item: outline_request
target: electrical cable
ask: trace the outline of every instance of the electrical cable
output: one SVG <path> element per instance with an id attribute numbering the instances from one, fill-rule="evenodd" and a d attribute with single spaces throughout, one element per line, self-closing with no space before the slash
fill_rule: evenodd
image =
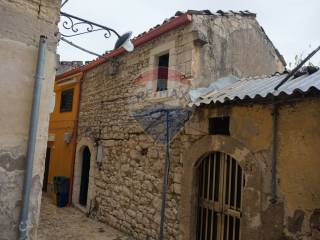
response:
<path id="1" fill-rule="evenodd" d="M 76 48 L 92 55 L 94 55 L 98 57 L 104 57 L 101 55 L 86 49 L 70 41 L 65 39 L 66 38 L 60 37 L 60 41 L 61 40 L 70 45 Z"/>

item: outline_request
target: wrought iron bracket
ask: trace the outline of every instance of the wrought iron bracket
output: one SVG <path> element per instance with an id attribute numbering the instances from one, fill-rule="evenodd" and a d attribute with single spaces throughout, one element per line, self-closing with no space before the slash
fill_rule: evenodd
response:
<path id="1" fill-rule="evenodd" d="M 113 29 L 99 24 L 79 17 L 66 13 L 61 11 L 60 13 L 62 22 L 62 28 L 66 30 L 70 31 L 70 34 L 66 33 L 60 32 L 61 36 L 66 37 L 64 38 L 70 37 L 74 37 L 80 35 L 86 34 L 99 31 L 104 31 L 104 37 L 106 38 L 110 38 L 113 32 L 120 39 L 120 35 Z"/>

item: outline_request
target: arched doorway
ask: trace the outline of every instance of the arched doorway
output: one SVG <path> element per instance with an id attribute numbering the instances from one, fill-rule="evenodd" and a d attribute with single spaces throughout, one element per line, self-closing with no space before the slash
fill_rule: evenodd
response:
<path id="1" fill-rule="evenodd" d="M 80 184 L 79 203 L 80 205 L 85 206 L 87 205 L 88 190 L 89 184 L 90 163 L 91 154 L 89 149 L 87 146 L 83 149 L 82 156 L 82 160 L 81 177 Z"/>
<path id="2" fill-rule="evenodd" d="M 240 226 L 242 203 L 242 199 L 244 183 L 244 174 L 242 169 L 238 162 L 230 156 L 221 152 L 211 152 L 199 161 L 197 166 L 198 203 L 197 216 L 197 227 L 196 232 L 197 236 L 197 240 L 240 240 L 241 231 Z"/>

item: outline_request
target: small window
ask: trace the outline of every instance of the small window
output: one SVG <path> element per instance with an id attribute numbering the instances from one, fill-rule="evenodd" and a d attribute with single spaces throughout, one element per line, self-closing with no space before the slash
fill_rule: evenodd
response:
<path id="1" fill-rule="evenodd" d="M 164 55 L 159 56 L 158 61 L 158 72 L 157 87 L 157 91 L 163 91 L 167 90 L 168 80 L 168 76 L 169 58 L 169 53 Z"/>
<path id="2" fill-rule="evenodd" d="M 229 125 L 230 121 L 230 117 L 226 116 L 225 117 L 221 117 L 209 118 L 209 134 L 214 135 L 230 135 Z"/>
<path id="3" fill-rule="evenodd" d="M 62 91 L 61 96 L 60 112 L 71 112 L 72 110 L 73 101 L 73 97 L 74 89 L 70 89 Z"/>

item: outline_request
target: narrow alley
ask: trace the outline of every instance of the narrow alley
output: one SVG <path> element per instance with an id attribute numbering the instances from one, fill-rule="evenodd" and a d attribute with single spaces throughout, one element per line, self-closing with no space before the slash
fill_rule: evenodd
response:
<path id="1" fill-rule="evenodd" d="M 129 240 L 130 238 L 109 226 L 98 222 L 86 217 L 85 215 L 76 208 L 72 207 L 59 208 L 52 204 L 50 199 L 43 196 L 41 208 L 40 222 L 38 232 L 38 240 L 67 240 L 71 239 L 84 240 Z"/>

